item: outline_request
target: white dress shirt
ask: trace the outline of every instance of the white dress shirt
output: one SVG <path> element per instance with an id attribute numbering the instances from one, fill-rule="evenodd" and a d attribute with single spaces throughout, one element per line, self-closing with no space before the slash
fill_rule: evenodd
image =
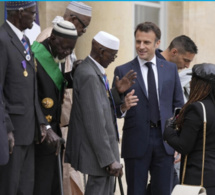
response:
<path id="1" fill-rule="evenodd" d="M 10 22 L 7 20 L 6 21 L 11 28 L 17 36 L 19 39 L 21 41 L 23 37 L 24 33 L 22 32 L 15 26 Z"/>

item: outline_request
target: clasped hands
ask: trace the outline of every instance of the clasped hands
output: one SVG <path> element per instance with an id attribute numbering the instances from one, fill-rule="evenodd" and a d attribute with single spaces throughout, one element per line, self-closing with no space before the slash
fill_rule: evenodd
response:
<path id="1" fill-rule="evenodd" d="M 123 171 L 122 168 L 123 170 L 123 165 L 116 161 L 114 162 L 108 166 L 106 168 L 107 172 L 112 176 L 121 177 L 123 175 Z"/>
<path id="2" fill-rule="evenodd" d="M 65 143 L 65 140 L 57 135 L 52 129 L 53 128 L 46 129 L 46 126 L 44 125 L 40 125 L 42 139 L 41 137 L 41 144 L 44 141 L 48 143 L 51 147 L 52 146 L 56 148 L 56 155 L 58 155 L 60 153 L 61 145 Z"/>

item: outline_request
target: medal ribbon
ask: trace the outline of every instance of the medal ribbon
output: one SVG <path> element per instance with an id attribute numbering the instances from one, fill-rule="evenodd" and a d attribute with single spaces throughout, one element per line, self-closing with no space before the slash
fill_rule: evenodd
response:
<path id="1" fill-rule="evenodd" d="M 23 37 L 21 40 L 23 45 L 25 49 L 29 56 L 30 54 L 30 49 L 28 44 L 24 36 Z"/>
<path id="2" fill-rule="evenodd" d="M 26 69 L 26 61 L 24 59 L 22 62 L 22 66 L 25 71 Z"/>
<path id="3" fill-rule="evenodd" d="M 107 77 L 107 76 L 105 73 L 103 76 L 103 81 L 105 85 L 106 90 L 109 94 L 109 95 L 111 98 L 112 103 L 114 108 L 115 122 L 117 134 L 117 138 L 119 142 L 119 134 L 117 122 L 117 117 L 116 106 L 114 101 L 113 96 L 111 92 L 109 87 L 109 83 Z"/>

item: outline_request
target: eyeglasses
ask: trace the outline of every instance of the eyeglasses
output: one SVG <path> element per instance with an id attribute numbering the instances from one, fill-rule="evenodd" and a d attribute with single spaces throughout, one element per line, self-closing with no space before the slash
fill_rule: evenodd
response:
<path id="1" fill-rule="evenodd" d="M 118 57 L 117 54 L 114 54 L 112 53 L 108 50 L 104 49 L 104 51 L 106 51 L 115 59 Z"/>
<path id="2" fill-rule="evenodd" d="M 72 14 L 69 16 L 75 16 L 80 23 L 83 27 L 83 29 L 86 29 L 87 27 L 88 26 L 84 24 L 84 22 L 77 16 Z"/>

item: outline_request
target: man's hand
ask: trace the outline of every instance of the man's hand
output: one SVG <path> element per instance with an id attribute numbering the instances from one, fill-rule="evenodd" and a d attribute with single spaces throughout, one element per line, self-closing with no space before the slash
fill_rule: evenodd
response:
<path id="1" fill-rule="evenodd" d="M 176 129 L 176 120 L 171 117 L 172 118 L 167 119 L 165 124 L 165 128 L 168 128 L 169 127 L 173 129 Z"/>
<path id="2" fill-rule="evenodd" d="M 9 149 L 9 153 L 12 154 L 14 145 L 15 145 L 15 141 L 14 136 L 12 132 L 9 132 L 8 135 Z"/>
<path id="3" fill-rule="evenodd" d="M 133 89 L 132 91 L 128 93 L 125 97 L 124 102 L 121 107 L 121 110 L 123 113 L 128 110 L 132 107 L 137 105 L 137 103 L 139 100 L 137 96 L 135 94 L 134 96 L 135 90 Z"/>
<path id="4" fill-rule="evenodd" d="M 175 160 L 174 163 L 175 164 L 181 161 L 181 154 L 176 151 L 175 150 L 174 157 Z"/>
<path id="5" fill-rule="evenodd" d="M 118 76 L 116 76 L 115 84 L 117 91 L 121 94 L 123 93 L 131 87 L 135 82 L 134 80 L 137 78 L 137 74 L 138 73 L 134 72 L 134 70 L 130 70 L 120 81 Z"/>
<path id="6" fill-rule="evenodd" d="M 45 139 L 47 134 L 46 125 L 42 124 L 40 125 L 41 135 L 41 144 Z"/>
<path id="7" fill-rule="evenodd" d="M 122 171 L 123 165 L 116 161 L 111 164 L 106 168 L 108 172 L 111 176 L 114 176 L 119 177 L 120 176 L 121 177 L 123 173 Z"/>
<path id="8" fill-rule="evenodd" d="M 50 127 L 47 131 L 46 129 L 47 133 L 47 135 L 45 139 L 46 142 L 50 145 L 54 146 L 56 149 L 56 155 L 58 155 L 60 153 L 61 145 L 65 143 L 65 140 L 57 135 Z"/>

